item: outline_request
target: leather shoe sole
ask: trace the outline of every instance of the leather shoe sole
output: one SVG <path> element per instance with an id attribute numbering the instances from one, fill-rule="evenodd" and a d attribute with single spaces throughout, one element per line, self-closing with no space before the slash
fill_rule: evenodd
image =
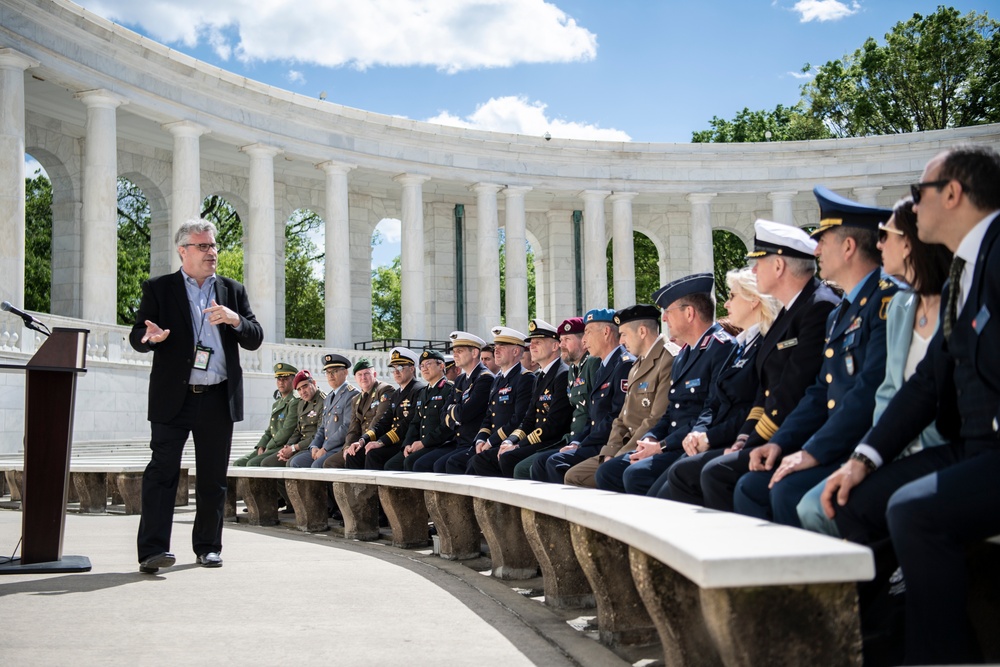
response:
<path id="1" fill-rule="evenodd" d="M 176 560 L 174 554 L 167 552 L 163 552 L 149 557 L 139 563 L 139 569 L 141 573 L 154 574 L 158 572 L 161 567 L 169 567 L 175 564 Z"/>
<path id="2" fill-rule="evenodd" d="M 200 566 L 213 568 L 222 566 L 223 562 L 219 554 L 214 552 L 210 552 L 208 553 L 197 556 L 197 562 Z"/>

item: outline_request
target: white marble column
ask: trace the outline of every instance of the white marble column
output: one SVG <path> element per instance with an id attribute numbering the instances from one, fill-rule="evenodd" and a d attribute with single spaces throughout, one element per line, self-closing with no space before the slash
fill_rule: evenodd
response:
<path id="1" fill-rule="evenodd" d="M 357 166 L 328 161 L 317 166 L 326 173 L 325 263 L 325 342 L 327 346 L 350 349 L 352 345 L 351 325 L 352 321 L 352 307 L 350 237 L 348 186 L 348 173 Z"/>
<path id="2" fill-rule="evenodd" d="M 404 339 L 426 339 L 425 315 L 424 254 L 424 230 L 422 184 L 431 178 L 426 175 L 400 174 L 393 178 L 402 185 L 401 256 L 401 334 Z"/>
<path id="3" fill-rule="evenodd" d="M 536 250 L 534 265 L 535 267 L 535 294 L 536 318 L 551 322 L 547 305 L 547 282 L 549 279 L 547 272 L 548 261 Z"/>
<path id="4" fill-rule="evenodd" d="M 0 174 L 5 175 L 0 181 L 0 300 L 7 300 L 19 307 L 24 307 L 25 235 L 25 145 L 24 70 L 37 67 L 40 63 L 10 48 L 2 48 L 0 52 Z"/>
<path id="5" fill-rule="evenodd" d="M 605 200 L 611 193 L 607 191 L 587 190 L 579 193 L 584 202 L 583 238 L 584 310 L 607 307 L 607 250 Z"/>
<path id="6" fill-rule="evenodd" d="M 690 193 L 687 198 L 691 205 L 691 260 L 690 273 L 714 272 L 714 254 L 712 238 L 711 215 L 711 201 L 716 197 L 716 193 Z"/>
<path id="7" fill-rule="evenodd" d="M 500 324 L 499 252 L 497 196 L 500 186 L 492 183 L 478 183 L 471 187 L 477 196 L 477 230 L 478 298 L 479 307 L 478 328 L 474 333 L 490 341 L 490 329 Z"/>
<path id="8" fill-rule="evenodd" d="M 529 319 L 528 306 L 528 279 L 526 249 L 526 231 L 525 194 L 532 188 L 507 186 L 504 191 L 505 199 L 505 223 L 506 321 L 508 326 L 526 333 Z"/>
<path id="9" fill-rule="evenodd" d="M 792 202 L 797 193 L 796 191 L 781 191 L 768 193 L 768 198 L 772 203 L 772 221 L 790 225 L 795 225 L 793 206 Z"/>
<path id="10" fill-rule="evenodd" d="M 636 288 L 632 202 L 638 193 L 626 192 L 617 192 L 608 197 L 612 203 L 613 258 L 614 309 L 619 310 L 636 303 Z"/>
<path id="11" fill-rule="evenodd" d="M 548 210 L 546 214 L 547 222 L 542 243 L 546 245 L 544 250 L 545 268 L 542 287 L 539 292 L 539 276 L 536 274 L 536 306 L 538 317 L 556 325 L 564 318 L 577 315 L 582 315 L 587 311 L 587 306 L 581 306 L 581 312 L 576 312 L 576 270 L 574 250 L 574 234 L 571 210 Z"/>
<path id="12" fill-rule="evenodd" d="M 90 90 L 75 95 L 87 108 L 83 182 L 82 277 L 82 319 L 105 323 L 116 323 L 117 267 L 117 148 L 116 109 L 128 101 L 107 90 Z"/>
<path id="13" fill-rule="evenodd" d="M 179 121 L 162 125 L 163 129 L 169 131 L 173 137 L 172 178 L 172 190 L 170 214 L 169 243 L 171 249 L 169 270 L 173 272 L 179 269 L 181 264 L 180 258 L 174 247 L 174 239 L 181 225 L 188 220 L 200 218 L 201 209 L 200 156 L 200 137 L 209 131 L 204 127 L 191 121 Z"/>
<path id="14" fill-rule="evenodd" d="M 246 243 L 244 250 L 244 281 L 252 307 L 258 321 L 262 325 L 265 342 L 279 342 L 284 340 L 284 332 L 276 331 L 277 311 L 276 276 L 275 259 L 276 251 L 275 193 L 274 188 L 274 157 L 283 152 L 276 147 L 259 143 L 240 148 L 249 156 L 249 219 L 245 227 Z"/>
<path id="15" fill-rule="evenodd" d="M 877 195 L 884 189 L 880 186 L 874 186 L 870 187 L 859 187 L 853 188 L 853 198 L 863 205 L 876 207 L 878 206 Z"/>

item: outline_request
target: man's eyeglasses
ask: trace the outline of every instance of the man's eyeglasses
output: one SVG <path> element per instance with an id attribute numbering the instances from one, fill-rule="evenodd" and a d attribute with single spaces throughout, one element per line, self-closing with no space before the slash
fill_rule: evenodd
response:
<path id="1" fill-rule="evenodd" d="M 883 223 L 879 223 L 878 228 L 878 237 L 879 243 L 885 243 L 889 233 L 903 237 L 905 233 L 901 230 L 887 226 Z"/>
<path id="2" fill-rule="evenodd" d="M 218 248 L 216 243 L 187 243 L 182 247 L 194 247 L 198 248 L 201 252 L 206 253 L 210 250 L 214 250 Z"/>
<path id="3" fill-rule="evenodd" d="M 393 374 L 400 373 L 404 370 L 404 366 L 390 366 L 389 369 Z"/>
<path id="4" fill-rule="evenodd" d="M 957 179 L 943 179 L 935 181 L 921 182 L 910 185 L 910 192 L 914 204 L 919 204 L 922 196 L 922 189 L 930 187 L 934 187 L 939 190 L 949 183 L 954 180 L 962 187 L 963 191 L 969 192 L 969 189 L 960 181 L 955 180 Z"/>

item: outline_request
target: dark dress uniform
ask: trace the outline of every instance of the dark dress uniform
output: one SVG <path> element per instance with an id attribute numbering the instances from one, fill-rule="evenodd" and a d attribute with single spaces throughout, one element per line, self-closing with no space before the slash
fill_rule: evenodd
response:
<path id="1" fill-rule="evenodd" d="M 411 420 L 400 452 L 386 462 L 384 470 L 403 470 L 412 471 L 414 463 L 427 453 L 450 445 L 454 436 L 454 430 L 446 425 L 444 417 L 447 404 L 454 391 L 454 384 L 443 376 L 433 386 L 425 384 L 415 396 L 416 413 Z M 415 441 L 422 442 L 423 448 L 404 457 L 403 450 Z"/>
<path id="2" fill-rule="evenodd" d="M 463 373 L 456 379 L 454 390 L 449 397 L 444 414 L 444 425 L 456 432 L 451 446 L 440 447 L 427 453 L 414 463 L 413 471 L 446 473 L 447 458 L 457 453 L 474 452 L 474 443 L 486 411 L 494 375 L 480 362 L 470 374 Z"/>
<path id="3" fill-rule="evenodd" d="M 259 466 L 261 461 L 266 457 L 280 450 L 286 443 L 296 428 L 298 416 L 297 407 L 300 399 L 291 392 L 286 396 L 277 398 L 273 404 L 268 426 L 258 443 L 251 452 L 233 462 L 233 466 Z M 260 447 L 265 450 L 263 454 L 257 454 Z"/>
<path id="4" fill-rule="evenodd" d="M 634 359 L 619 345 L 612 353 L 605 365 L 602 359 L 594 358 L 595 370 L 584 405 L 586 420 L 582 427 L 570 435 L 570 442 L 578 443 L 577 450 L 564 452 L 556 451 L 540 455 L 532 465 L 531 478 L 540 481 L 562 483 L 566 472 L 573 466 L 598 454 L 607 441 L 614 421 L 618 416 L 624 404 L 628 385 L 628 377 Z"/>
<path id="5" fill-rule="evenodd" d="M 661 488 L 663 498 L 729 511 L 733 510 L 733 492 L 740 477 L 749 471 L 749 451 L 769 441 L 815 381 L 822 364 L 828 317 L 841 301 L 830 287 L 813 277 L 801 290 L 790 309 L 782 309 L 760 344 L 755 363 L 759 384 L 753 406 L 739 433 L 749 435 L 742 450 L 726 455 L 723 450 L 734 443 L 719 443 L 723 449 L 715 449 L 715 440 L 710 438 L 713 449 L 678 461 L 668 470 L 668 485 Z"/>
<path id="6" fill-rule="evenodd" d="M 737 346 L 734 339 L 715 322 L 706 331 L 694 347 L 686 346 L 678 355 L 673 364 L 668 406 L 658 423 L 644 435 L 660 441 L 662 452 L 630 464 L 628 453 L 603 463 L 596 473 L 597 488 L 645 495 L 658 478 L 684 453 L 682 443 L 705 406 L 709 393 L 731 352 Z"/>
<path id="7" fill-rule="evenodd" d="M 788 474 L 769 491 L 768 487 L 773 471 L 751 472 L 741 477 L 734 492 L 734 506 L 737 512 L 800 527 L 796 508 L 803 495 L 841 465 L 869 427 L 877 389 L 885 377 L 886 349 L 886 310 L 892 297 L 901 288 L 899 283 L 876 268 L 864 282 L 851 303 L 846 300 L 829 316 L 827 324 L 828 337 L 822 352 L 823 360 L 818 377 L 770 441 L 781 447 L 783 457 L 803 448 L 817 460 L 818 466 Z"/>
<path id="8" fill-rule="evenodd" d="M 572 414 L 568 393 L 568 383 L 569 367 L 557 356 L 546 373 L 539 372 L 524 420 L 507 438 L 516 448 L 499 455 L 499 447 L 495 446 L 474 456 L 471 465 L 477 475 L 513 477 L 514 466 L 525 458 L 561 440 L 569 430 Z"/>
<path id="9" fill-rule="evenodd" d="M 300 451 L 308 448 L 319 429 L 323 419 L 325 394 L 317 389 L 311 400 L 307 401 L 299 398 L 296 408 L 297 419 L 295 428 L 285 445 L 299 445 Z M 265 467 L 286 467 L 288 463 L 277 458 L 280 447 L 259 461 L 259 465 Z"/>
<path id="10" fill-rule="evenodd" d="M 402 443 L 410 423 L 416 412 L 415 396 L 427 384 L 416 378 L 404 387 L 396 389 L 391 396 L 389 408 L 375 424 L 361 435 L 362 447 L 355 455 L 344 456 L 348 468 L 362 468 L 379 470 L 383 469 L 386 462 L 402 449 Z M 365 454 L 364 446 L 373 442 L 379 444 Z M 363 465 L 358 465 L 363 458 Z"/>
<path id="11" fill-rule="evenodd" d="M 523 419 L 529 407 L 535 376 L 524 370 L 521 364 L 517 362 L 506 375 L 500 373 L 495 377 L 488 399 L 486 414 L 473 441 L 486 440 L 495 448 L 516 429 Z M 474 446 L 468 450 L 459 450 L 448 457 L 445 472 L 454 474 L 471 473 L 470 461 L 475 454 Z"/>
<path id="12" fill-rule="evenodd" d="M 390 399 L 394 390 L 392 385 L 377 381 L 368 392 L 362 392 L 353 399 L 351 421 L 345 437 L 345 447 L 350 445 L 359 440 L 362 434 L 371 428 L 388 410 L 391 404 Z M 325 460 L 323 464 L 323 468 L 340 468 L 347 467 L 344 459 L 343 448 Z M 363 467 L 363 454 L 359 462 L 358 468 Z"/>

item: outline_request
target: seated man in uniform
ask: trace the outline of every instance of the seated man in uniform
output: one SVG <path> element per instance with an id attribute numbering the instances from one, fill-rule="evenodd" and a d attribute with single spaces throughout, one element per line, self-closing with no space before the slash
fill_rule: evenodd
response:
<path id="1" fill-rule="evenodd" d="M 346 381 L 351 364 L 348 358 L 338 354 L 325 354 L 324 359 L 324 369 L 330 389 L 325 399 L 321 424 L 308 449 L 295 454 L 289 462 L 289 467 L 305 467 L 322 468 L 327 458 L 344 448 L 346 435 L 350 426 L 354 399 L 360 392 Z"/>
<path id="2" fill-rule="evenodd" d="M 429 452 L 446 447 L 450 444 L 454 435 L 453 429 L 445 425 L 444 414 L 446 406 L 454 390 L 454 385 L 445 375 L 445 358 L 439 351 L 427 349 L 420 355 L 420 372 L 425 384 L 415 395 L 415 414 L 411 420 L 400 451 L 386 462 L 384 469 L 413 471 L 414 463 Z"/>
<path id="3" fill-rule="evenodd" d="M 370 360 L 362 357 L 353 367 L 352 371 L 361 393 L 352 401 L 350 425 L 345 436 L 345 447 L 326 459 L 323 468 L 345 468 L 345 453 L 355 454 L 361 446 L 360 435 L 372 427 L 390 407 L 390 399 L 393 389 L 391 385 L 379 381 Z"/>
<path id="4" fill-rule="evenodd" d="M 293 383 L 300 398 L 297 408 L 297 421 L 295 429 L 285 445 L 276 452 L 264 458 L 259 464 L 265 467 L 285 467 L 290 459 L 298 452 L 306 451 L 313 440 L 319 428 L 322 419 L 325 394 L 319 390 L 310 371 L 303 369 L 295 376 Z"/>
<path id="5" fill-rule="evenodd" d="M 277 387 L 268 426 L 258 443 L 252 451 L 232 463 L 235 466 L 259 466 L 262 459 L 283 447 L 294 430 L 297 419 L 297 404 L 299 400 L 293 390 L 292 381 L 298 370 L 289 364 L 279 361 L 274 367 L 274 375 Z"/>

